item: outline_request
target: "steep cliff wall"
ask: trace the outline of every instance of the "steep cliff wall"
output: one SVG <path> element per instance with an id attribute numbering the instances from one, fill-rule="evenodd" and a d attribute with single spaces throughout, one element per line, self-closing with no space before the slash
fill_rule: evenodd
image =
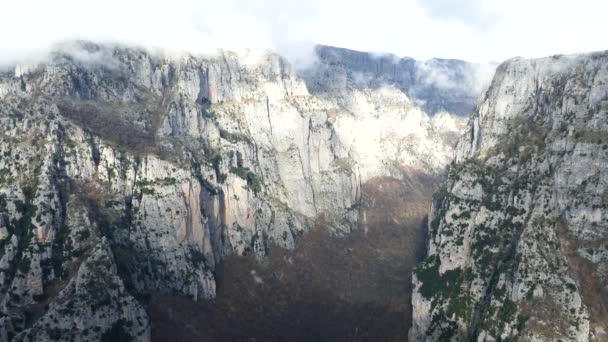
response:
<path id="1" fill-rule="evenodd" d="M 561 56 L 532 60 L 512 59 L 499 66 L 493 81 L 458 145 L 447 182 L 434 198 L 429 227 L 428 256 L 415 272 L 413 301 L 414 318 L 409 340 L 493 341 L 518 339 L 524 341 L 603 341 L 607 340 L 608 236 L 608 219 L 606 215 L 608 186 L 608 52 L 587 55 Z"/>
<path id="2" fill-rule="evenodd" d="M 349 75 L 338 92 L 309 93 L 310 79 L 302 79 L 280 56 L 221 53 L 212 57 L 165 57 L 130 48 L 78 42 L 61 47 L 45 64 L 18 66 L 0 76 L 0 339 L 26 340 L 74 339 L 93 340 L 127 335 L 142 340 L 149 340 L 150 322 L 141 305 L 150 291 L 212 299 L 216 294 L 215 266 L 228 254 L 265 256 L 271 244 L 293 249 L 296 239 L 320 220 L 336 236 L 366 225 L 361 192 L 363 184 L 377 176 L 411 180 L 420 175 L 436 177 L 448 163 L 462 119 L 443 113 L 431 117 L 413 103 L 403 89 L 390 82 L 380 82 L 374 87 L 359 87 Z"/>

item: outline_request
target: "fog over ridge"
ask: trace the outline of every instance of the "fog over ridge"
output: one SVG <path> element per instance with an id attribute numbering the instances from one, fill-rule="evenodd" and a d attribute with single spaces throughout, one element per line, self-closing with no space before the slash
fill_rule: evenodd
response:
<path id="1" fill-rule="evenodd" d="M 276 50 L 297 65 L 307 65 L 314 62 L 313 43 L 366 51 L 390 52 L 400 56 L 410 56 L 418 60 L 427 60 L 435 57 L 468 60 L 475 62 L 502 61 L 513 56 L 536 57 L 584 52 L 605 49 L 603 34 L 608 27 L 604 19 L 608 4 L 592 0 L 571 1 L 567 0 L 529 2 L 524 0 L 506 2 L 495 0 L 379 0 L 372 3 L 361 0 L 304 1 L 292 0 L 234 0 L 218 1 L 172 0 L 94 1 L 58 0 L 53 2 L 38 0 L 5 0 L 2 5 L 4 17 L 0 24 L 0 65 L 40 60 L 56 43 L 80 39 L 101 42 L 115 42 L 172 52 L 187 52 L 195 54 L 210 54 L 218 49 L 237 50 L 245 48 L 256 50 Z"/>

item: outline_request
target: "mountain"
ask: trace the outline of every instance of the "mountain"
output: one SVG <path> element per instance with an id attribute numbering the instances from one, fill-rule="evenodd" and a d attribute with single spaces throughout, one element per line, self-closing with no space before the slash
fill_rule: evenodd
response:
<path id="1" fill-rule="evenodd" d="M 472 112 L 478 101 L 479 96 L 491 81 L 496 65 L 491 63 L 485 64 L 472 63 L 460 60 L 435 58 L 425 61 L 418 61 L 409 57 L 401 58 L 394 55 L 362 52 L 326 46 L 317 46 L 316 51 L 318 62 L 315 68 L 304 69 L 301 73 L 312 93 L 317 94 L 346 88 L 346 84 L 357 89 L 378 89 L 388 84 L 392 85 L 407 95 L 415 103 L 429 114 L 444 112 L 466 117 Z"/>
<path id="2" fill-rule="evenodd" d="M 399 322 L 409 310 L 409 278 L 419 247 L 419 227 L 431 194 L 449 162 L 464 119 L 439 110 L 465 114 L 473 105 L 475 96 L 466 84 L 463 99 L 445 95 L 445 89 L 421 80 L 421 70 L 433 74 L 454 73 L 456 81 L 472 77 L 466 62 L 434 60 L 426 63 L 318 46 L 318 59 L 312 69 L 295 71 L 284 58 L 270 52 L 263 55 L 222 51 L 213 56 L 167 56 L 125 46 L 75 42 L 57 47 L 43 64 L 14 66 L 0 74 L 0 339 L 21 341 L 72 340 L 150 340 L 153 333 L 182 333 L 194 325 L 185 320 L 175 330 L 153 331 L 155 327 L 172 324 L 173 312 L 215 298 L 221 281 L 219 302 L 242 299 L 271 280 L 263 280 L 250 269 L 237 272 L 241 264 L 270 255 L 294 286 L 307 286 L 297 281 L 289 254 L 299 240 L 307 241 L 299 267 L 310 267 L 314 283 L 327 288 L 328 304 L 335 300 L 364 312 L 373 286 L 393 291 L 377 300 L 380 309 L 395 308 Z M 347 263 L 332 283 L 325 283 L 323 263 L 341 258 L 361 267 L 361 290 L 348 296 L 338 290 L 352 285 L 353 268 Z M 382 281 L 387 274 L 368 269 L 399 259 L 401 279 Z M 305 295 L 286 294 L 308 303 Z M 306 234 L 312 230 L 320 232 L 320 238 Z M 378 241 L 371 250 L 364 241 Z M 369 252 L 355 252 L 353 245 Z M 272 303 L 273 291 L 265 303 Z M 450 74 L 439 79 L 452 80 Z"/>
<path id="3" fill-rule="evenodd" d="M 561 56 L 529 60 L 518 58 L 509 60 L 499 66 L 494 78 L 458 144 L 448 179 L 434 197 L 429 220 L 428 254 L 414 275 L 413 326 L 409 335 L 411 341 L 439 340 L 444 341 L 606 341 L 608 337 L 608 219 L 606 215 L 608 202 L 608 179 L 605 171 L 608 163 L 608 51 L 583 55 Z"/>

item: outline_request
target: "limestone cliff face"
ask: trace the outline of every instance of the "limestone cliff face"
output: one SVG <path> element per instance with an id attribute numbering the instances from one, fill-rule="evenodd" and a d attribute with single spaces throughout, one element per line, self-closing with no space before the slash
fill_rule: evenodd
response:
<path id="1" fill-rule="evenodd" d="M 603 341 L 607 340 L 608 238 L 608 180 L 606 171 L 608 163 L 608 52 L 585 55 L 561 56 L 532 60 L 512 59 L 499 66 L 493 81 L 458 144 L 449 178 L 435 197 L 429 221 L 428 256 L 415 272 L 413 301 L 414 319 L 409 340 L 493 341 L 517 339 L 524 341 Z"/>
<path id="2" fill-rule="evenodd" d="M 473 110 L 483 89 L 490 83 L 496 64 L 476 64 L 459 60 L 434 58 L 426 61 L 418 61 L 408 57 L 402 58 L 389 54 L 368 53 L 324 46 L 317 46 L 318 63 L 315 67 L 301 72 L 311 92 L 317 94 L 346 90 L 348 86 L 360 89 L 376 89 L 390 84 L 407 94 L 410 99 L 428 113 L 433 114 L 441 112 L 447 112 L 462 116 L 468 116 Z"/>
<path id="3" fill-rule="evenodd" d="M 150 322 L 140 303 L 150 291 L 189 295 L 195 299 L 215 297 L 214 268 L 229 253 L 264 255 L 270 243 L 292 249 L 297 238 L 320 220 L 335 234 L 344 234 L 365 223 L 361 199 L 361 185 L 377 176 L 438 175 L 450 159 L 456 135 L 463 125 L 462 119 L 443 112 L 430 117 L 413 102 L 404 88 L 383 78 L 372 86 L 361 86 L 349 71 L 337 90 L 317 88 L 320 72 L 296 73 L 282 57 L 274 55 L 246 55 L 223 52 L 213 57 L 165 57 L 125 47 L 77 43 L 57 49 L 46 64 L 18 66 L 0 75 L 0 340 L 88 339 L 130 337 L 148 341 Z M 315 68 L 332 71 L 330 64 L 323 62 Z"/>

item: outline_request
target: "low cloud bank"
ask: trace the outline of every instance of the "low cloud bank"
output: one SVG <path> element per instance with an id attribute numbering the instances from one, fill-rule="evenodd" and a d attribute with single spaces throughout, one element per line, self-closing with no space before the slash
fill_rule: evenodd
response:
<path id="1" fill-rule="evenodd" d="M 266 4 L 262 1 L 206 1 L 184 0 L 160 1 L 125 1 L 121 0 L 87 1 L 68 0 L 48 1 L 23 0 L 3 2 L 2 9 L 5 15 L 0 23 L 0 66 L 4 67 L 44 61 L 54 49 L 66 49 L 77 57 L 86 59 L 94 57 L 89 53 L 72 49 L 68 42 L 78 40 L 92 41 L 102 43 L 117 43 L 140 47 L 169 54 L 189 53 L 196 55 L 208 55 L 216 53 L 218 49 L 238 51 L 246 49 L 260 51 L 275 50 L 288 58 L 294 65 L 305 67 L 314 62 L 314 47 L 312 43 L 294 43 L 290 34 L 291 18 L 298 10 L 297 2 L 288 0 L 285 4 L 287 11 L 278 10 L 279 2 Z"/>

